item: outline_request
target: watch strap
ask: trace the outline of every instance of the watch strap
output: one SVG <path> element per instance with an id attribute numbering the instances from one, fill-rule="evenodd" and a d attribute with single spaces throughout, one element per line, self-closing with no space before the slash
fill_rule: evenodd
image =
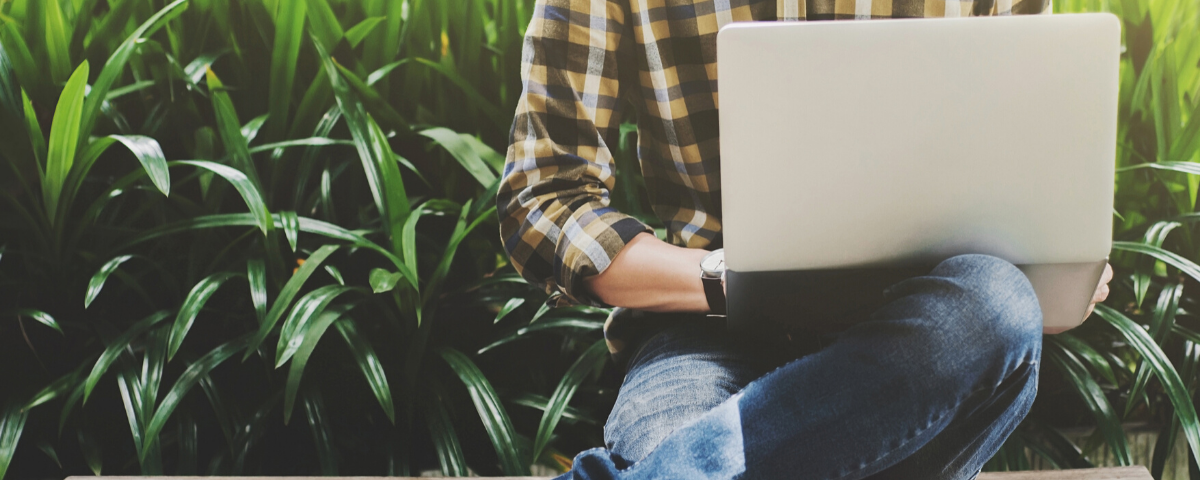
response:
<path id="1" fill-rule="evenodd" d="M 726 314 L 726 299 L 721 277 L 712 277 L 702 276 L 701 280 L 703 285 L 706 297 L 710 310 L 710 315 L 718 315 L 722 316 Z"/>

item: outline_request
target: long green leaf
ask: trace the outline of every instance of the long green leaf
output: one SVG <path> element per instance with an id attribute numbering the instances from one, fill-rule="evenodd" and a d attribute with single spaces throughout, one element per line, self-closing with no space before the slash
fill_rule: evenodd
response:
<path id="1" fill-rule="evenodd" d="M 40 175 L 45 176 L 45 163 L 47 160 L 47 141 L 43 133 L 37 118 L 37 114 L 33 107 L 32 103 L 22 87 L 21 92 L 23 107 L 23 111 L 26 122 L 26 128 Z"/>
<path id="2" fill-rule="evenodd" d="M 369 17 L 364 19 L 353 27 L 346 31 L 345 37 L 352 48 L 356 47 L 377 25 L 387 17 L 377 16 L 375 17 Z"/>
<path id="3" fill-rule="evenodd" d="M 1143 169 L 1151 169 L 1171 171 L 1193 175 L 1200 175 L 1200 164 L 1189 162 L 1155 162 L 1151 163 L 1145 163 L 1119 168 L 1115 170 L 1118 173 Z"/>
<path id="4" fill-rule="evenodd" d="M 332 50 L 344 35 L 343 30 L 337 18 L 326 0 L 307 0 L 309 13 L 307 18 L 313 37 L 319 41 L 326 50 Z"/>
<path id="5" fill-rule="evenodd" d="M 1175 323 L 1175 317 L 1182 291 L 1182 283 L 1173 283 L 1163 288 L 1153 313 L 1153 317 L 1150 327 L 1150 334 L 1157 344 L 1161 347 Z M 1130 389 L 1124 415 L 1127 417 L 1140 399 L 1151 374 L 1150 369 L 1142 358 L 1138 363 L 1134 384 Z"/>
<path id="6" fill-rule="evenodd" d="M 338 471 L 331 426 L 325 411 L 323 402 L 318 392 L 309 392 L 303 399 L 307 420 L 317 448 L 318 461 L 323 475 L 328 476 L 338 476 Z"/>
<path id="7" fill-rule="evenodd" d="M 443 475 L 450 477 L 468 476 L 469 472 L 458 436 L 454 429 L 453 424 L 444 404 L 444 395 L 439 385 L 429 390 L 428 398 L 424 403 L 426 413 L 425 417 Z"/>
<path id="8" fill-rule="evenodd" d="M 134 255 L 123 255 L 114 258 L 105 263 L 91 278 L 88 285 L 85 296 L 84 304 L 85 310 L 93 302 L 100 292 L 109 276 L 116 270 L 118 266 L 132 258 Z"/>
<path id="9" fill-rule="evenodd" d="M 62 469 L 63 467 L 57 451 L 53 445 L 48 442 L 44 441 L 39 441 L 36 446 L 52 460 L 58 468 Z"/>
<path id="10" fill-rule="evenodd" d="M 264 114 L 250 120 L 241 126 L 239 130 L 247 143 L 252 142 L 257 136 L 261 128 L 269 117 L 269 114 Z"/>
<path id="11" fill-rule="evenodd" d="M 252 340 L 243 361 L 261 344 L 290 304 L 292 300 L 306 281 L 327 257 L 340 247 L 337 245 L 324 245 L 315 251 L 297 270 L 283 287 Z"/>
<path id="12" fill-rule="evenodd" d="M 14 403 L 9 406 L 0 417 L 0 479 L 3 479 L 13 457 L 29 413 L 19 405 Z"/>
<path id="13" fill-rule="evenodd" d="M 71 73 L 71 60 L 69 52 L 69 41 L 70 35 L 67 31 L 67 26 L 59 1 L 43 1 L 42 6 L 44 14 L 45 45 L 49 58 L 51 77 L 55 83 L 63 82 Z"/>
<path id="14" fill-rule="evenodd" d="M 135 338 L 148 330 L 153 326 L 171 315 L 168 311 L 163 310 L 155 313 L 137 322 L 110 343 L 97 360 L 85 381 L 83 401 L 85 405 L 96 384 L 124 349 L 129 346 L 130 342 Z"/>
<path id="15" fill-rule="evenodd" d="M 91 135 L 95 120 L 108 93 L 112 86 L 120 77 L 128 61 L 143 38 L 151 34 L 159 28 L 167 21 L 181 13 L 188 6 L 188 0 L 176 0 L 161 9 L 145 21 L 128 37 L 121 44 L 109 57 L 95 82 L 93 83 L 86 101 L 83 106 L 83 111 L 79 129 L 80 138 L 84 139 Z"/>
<path id="16" fill-rule="evenodd" d="M 434 272 L 430 277 L 429 283 L 422 299 L 423 304 L 428 302 L 439 289 L 442 283 L 448 274 L 459 245 L 466 237 L 470 233 L 484 221 L 494 217 L 495 207 L 490 208 L 482 213 L 468 224 L 467 222 L 468 216 L 473 209 L 471 207 L 472 201 L 468 201 L 462 208 L 458 222 L 440 261 Z"/>
<path id="17" fill-rule="evenodd" d="M 397 254 L 401 249 L 400 240 L 402 227 L 411 210 L 401 176 L 386 137 L 358 100 L 353 96 L 337 68 L 332 58 L 321 48 L 319 43 L 314 43 L 320 55 L 326 73 L 332 85 L 338 104 L 342 111 L 353 138 L 376 205 L 384 220 L 384 229 L 391 236 L 393 245 L 392 252 Z"/>
<path id="18" fill-rule="evenodd" d="M 200 216 L 146 230 L 139 235 L 123 244 L 120 248 L 128 248 L 161 237 L 178 233 L 222 227 L 247 226 L 256 226 L 256 220 L 251 214 L 238 213 L 236 214 L 221 214 Z M 330 223 L 304 217 L 300 217 L 300 231 L 348 242 L 356 246 L 374 251 L 387 258 L 414 288 L 418 288 L 417 278 L 414 272 L 398 257 L 386 249 L 359 234 Z M 278 228 L 282 228 L 281 220 L 276 216 L 272 216 L 273 221 Z"/>
<path id="19" fill-rule="evenodd" d="M 474 148 L 455 132 L 445 128 L 437 127 L 421 131 L 420 135 L 425 136 L 444 148 L 485 188 L 489 187 L 497 178 L 495 174 Z"/>
<path id="20" fill-rule="evenodd" d="M 1115 412 L 1102 390 L 1079 360 L 1056 343 L 1046 344 L 1060 348 L 1045 349 L 1044 353 L 1057 365 L 1084 402 L 1095 419 L 1097 428 L 1107 442 L 1118 464 L 1124 466 L 1132 465 L 1132 456 L 1123 430 Z"/>
<path id="21" fill-rule="evenodd" d="M 25 309 L 20 309 L 15 312 L 16 316 L 21 317 L 27 317 L 56 330 L 61 334 L 65 334 L 56 320 L 49 314 L 40 310 L 27 308 Z"/>
<path id="22" fill-rule="evenodd" d="M 158 396 L 159 388 L 161 384 L 163 371 L 166 363 L 167 336 L 170 332 L 165 329 L 157 329 L 151 331 L 147 339 L 147 347 L 143 356 L 143 362 L 139 384 L 141 388 L 142 408 L 143 425 L 152 415 Z M 149 442 L 158 443 L 156 438 L 148 439 Z"/>
<path id="23" fill-rule="evenodd" d="M 233 103 L 220 80 L 210 68 L 206 71 L 206 80 L 209 88 L 210 96 L 217 122 L 217 130 L 228 155 L 232 160 L 232 164 L 247 178 L 249 183 L 256 192 L 262 192 L 262 185 L 258 178 L 257 171 L 249 152 L 248 142 L 242 132 L 240 123 Z"/>
<path id="24" fill-rule="evenodd" d="M 247 277 L 250 289 L 251 297 L 255 310 L 257 319 L 260 323 L 264 320 L 266 313 L 267 297 L 266 274 L 264 262 L 261 258 L 252 258 L 248 261 L 247 268 Z"/>
<path id="25" fill-rule="evenodd" d="M 315 316 L 315 320 L 310 324 L 300 326 L 296 347 L 293 351 L 295 356 L 290 366 L 285 387 L 284 408 L 284 424 L 289 423 L 296 397 L 299 390 L 303 372 L 316 346 L 331 324 L 344 316 L 353 307 L 346 305 L 340 305 L 326 311 L 322 311 Z M 304 299 L 297 303 L 298 308 Z"/>
<path id="26" fill-rule="evenodd" d="M 3 48 L 8 60 L 12 61 L 12 68 L 17 77 L 22 88 L 35 92 L 45 88 L 41 83 L 41 69 L 35 61 L 31 52 L 20 32 L 17 22 L 6 22 L 0 29 L 0 40 L 3 44 Z"/>
<path id="27" fill-rule="evenodd" d="M 151 88 L 159 84 L 153 80 L 143 80 L 121 87 L 115 88 L 109 91 L 106 100 L 110 102 L 123 96 Z"/>
<path id="28" fill-rule="evenodd" d="M 158 190 L 165 195 L 169 195 L 170 181 L 167 163 L 159 142 L 150 137 L 135 135 L 111 135 L 95 139 L 85 147 L 69 173 L 62 192 L 60 210 L 56 213 L 61 218 L 66 218 L 67 211 L 95 163 L 108 148 L 118 142 L 125 146 L 137 159 Z"/>
<path id="29" fill-rule="evenodd" d="M 102 470 L 103 460 L 102 450 L 94 435 L 89 434 L 83 429 L 79 429 L 77 435 L 80 446 L 85 462 L 88 466 L 95 476 L 99 476 Z"/>
<path id="30" fill-rule="evenodd" d="M 1167 458 L 1174 450 L 1175 441 L 1178 436 L 1180 423 L 1174 417 L 1173 411 L 1168 420 L 1159 433 L 1158 439 L 1155 444 L 1150 467 L 1151 475 L 1155 478 L 1162 478 Z M 1183 366 L 1180 372 L 1183 378 L 1188 378 L 1189 387 L 1194 386 L 1197 366 L 1200 362 L 1200 348 L 1192 341 L 1184 340 Z"/>
<path id="31" fill-rule="evenodd" d="M 332 265 L 325 265 L 324 268 L 327 273 L 340 285 L 345 286 L 345 280 L 343 276 L 338 268 Z"/>
<path id="32" fill-rule="evenodd" d="M 1103 379 L 1113 385 L 1117 385 L 1117 380 L 1114 372 L 1110 364 L 1107 359 L 1090 345 L 1069 333 L 1061 333 L 1050 337 L 1052 341 L 1060 343 L 1063 348 L 1069 351 L 1082 361 L 1093 370 L 1099 373 Z"/>
<path id="33" fill-rule="evenodd" d="M 282 325 L 276 352 L 276 368 L 280 366 L 298 352 L 307 340 L 306 333 L 313 328 L 310 323 L 321 315 L 335 299 L 344 294 L 354 291 L 364 291 L 359 287 L 347 287 L 339 285 L 327 285 L 310 292 L 299 299 Z"/>
<path id="34" fill-rule="evenodd" d="M 70 77 L 65 86 L 56 107 L 51 127 L 47 156 L 46 175 L 43 182 L 43 199 L 47 216 L 58 211 L 58 202 L 69 171 L 74 163 L 79 136 L 80 122 L 84 96 L 89 69 L 85 60 Z"/>
<path id="35" fill-rule="evenodd" d="M 23 407 L 25 411 L 51 401 L 76 388 L 81 371 L 85 364 L 81 364 L 79 368 L 67 374 L 60 377 L 33 396 Z"/>
<path id="36" fill-rule="evenodd" d="M 529 474 L 528 468 L 521 460 L 516 446 L 517 437 L 511 421 L 492 386 L 473 362 L 459 351 L 450 348 L 442 347 L 437 349 L 438 354 L 444 359 L 466 387 L 486 430 L 499 459 L 503 473 L 510 476 L 523 476 Z"/>
<path id="37" fill-rule="evenodd" d="M 493 323 L 498 323 L 506 316 L 517 308 L 524 304 L 526 299 L 521 297 L 513 297 L 498 311 Z"/>
<path id="38" fill-rule="evenodd" d="M 544 412 L 550 399 L 544 396 L 526 392 L 506 399 L 507 402 L 540 410 Z M 589 412 L 567 405 L 563 410 L 561 417 L 564 422 L 569 423 L 584 423 L 594 425 L 598 425 L 601 423 Z"/>
<path id="39" fill-rule="evenodd" d="M 154 438 L 159 434 L 171 415 L 181 402 L 186 394 L 204 377 L 211 371 L 227 359 L 247 347 L 252 337 L 249 333 L 219 346 L 190 364 L 180 376 L 169 392 L 164 396 L 153 417 L 146 428 L 146 438 Z"/>
<path id="40" fill-rule="evenodd" d="M 370 342 L 360 334 L 356 325 L 352 318 L 347 318 L 334 324 L 342 338 L 353 355 L 369 386 L 390 421 L 395 423 L 395 416 L 392 396 L 386 374 L 383 369 L 382 364 Z"/>
<path id="41" fill-rule="evenodd" d="M 1151 258 L 1143 258 L 1136 263 L 1134 277 L 1135 298 L 1136 304 L 1140 308 L 1144 300 L 1145 295 L 1151 283 L 1151 275 L 1155 261 Z M 1143 237 L 1143 243 L 1157 247 L 1161 247 L 1170 232 L 1181 224 L 1177 221 L 1160 221 L 1149 227 Z"/>
<path id="42" fill-rule="evenodd" d="M 409 122 L 387 102 L 385 98 L 376 91 L 374 87 L 369 86 L 363 81 L 351 70 L 335 63 L 338 71 L 347 85 L 357 94 L 366 110 L 371 116 L 376 118 L 390 129 L 394 129 L 406 132 L 411 129 Z"/>
<path id="43" fill-rule="evenodd" d="M 366 81 L 366 85 L 373 85 L 397 68 L 412 61 L 409 57 L 384 65 L 369 74 Z"/>
<path id="44" fill-rule="evenodd" d="M 297 214 L 292 211 L 279 212 L 279 217 L 281 220 L 285 236 L 293 253 L 296 251 L 298 239 L 299 227 L 299 220 Z"/>
<path id="45" fill-rule="evenodd" d="M 563 411 L 579 386 L 589 373 L 593 371 L 607 360 L 608 350 L 606 341 L 602 339 L 590 346 L 574 363 L 564 375 L 548 402 L 547 407 L 542 416 L 535 439 L 532 458 L 538 458 L 547 444 L 562 415 Z"/>
<path id="46" fill-rule="evenodd" d="M 1179 421 L 1191 448 L 1192 456 L 1200 462 L 1200 424 L 1188 390 L 1179 375 L 1166 356 L 1145 330 L 1119 312 L 1104 304 L 1097 304 L 1095 311 L 1102 318 L 1117 329 L 1128 342 L 1145 360 L 1161 383 L 1175 410 L 1175 414 Z"/>
<path id="47" fill-rule="evenodd" d="M 1187 123 L 1184 127 L 1180 135 L 1176 136 L 1167 157 L 1169 160 L 1178 161 L 1183 161 L 1195 154 L 1196 150 L 1200 150 L 1200 101 L 1194 101 L 1195 106 L 1194 109 L 1190 114 Z"/>
<path id="48" fill-rule="evenodd" d="M 1113 241 L 1113 250 L 1130 251 L 1149 255 L 1177 268 L 1185 274 L 1199 281 L 1200 281 L 1200 266 L 1185 258 L 1173 252 L 1154 246 L 1136 242 Z"/>
<path id="49" fill-rule="evenodd" d="M 505 155 L 496 151 L 475 136 L 470 134 L 460 133 L 459 137 L 471 147 L 477 155 L 487 163 L 493 171 L 502 171 L 506 159 Z M 487 200 L 492 200 L 492 197 L 488 197 Z M 498 183 L 492 182 L 498 186 Z M 491 204 L 491 201 L 486 204 Z M 481 206 L 485 204 L 480 204 L 478 205 Z"/>
<path id="50" fill-rule="evenodd" d="M 396 55 L 402 42 L 400 24 L 405 10 L 415 10 L 422 2 L 413 2 L 416 4 L 402 5 L 403 2 L 370 0 L 364 6 L 364 15 L 369 17 L 374 16 L 381 16 L 387 19 L 385 28 L 368 36 L 363 48 L 362 59 L 367 68 L 374 68 L 392 60 Z M 416 22 L 420 21 L 410 12 L 408 21 Z M 381 90 L 386 94 L 388 89 Z"/>
<path id="51" fill-rule="evenodd" d="M 258 187 L 249 177 L 239 170 L 214 162 L 199 160 L 177 160 L 167 163 L 171 166 L 188 165 L 202 168 L 220 176 L 229 181 L 240 194 L 256 221 L 256 224 L 265 236 L 274 229 L 274 222 Z"/>
<path id="52" fill-rule="evenodd" d="M 168 339 L 167 360 L 173 359 L 197 316 L 209 299 L 224 282 L 239 275 L 228 272 L 220 272 L 211 275 L 200 281 L 191 289 L 177 315 L 173 326 L 170 331 Z"/>
<path id="53" fill-rule="evenodd" d="M 411 270 L 419 275 L 418 259 L 416 249 L 416 227 L 418 222 L 427 210 L 424 208 L 417 208 L 409 217 L 402 228 L 402 257 L 405 263 Z"/>
<path id="54" fill-rule="evenodd" d="M 583 333 L 597 331 L 603 328 L 604 321 L 571 317 L 549 319 L 533 323 L 478 350 L 477 354 L 482 354 L 490 350 L 535 332 L 564 330 L 566 331 Z"/>
<path id="55" fill-rule="evenodd" d="M 253 154 L 283 148 L 304 146 L 354 145 L 353 141 L 342 140 L 320 137 L 313 137 L 311 138 L 297 139 L 261 145 L 250 148 L 249 152 Z"/>
<path id="56" fill-rule="evenodd" d="M 116 140 L 126 146 L 134 155 L 148 174 L 155 187 L 164 195 L 170 195 L 170 180 L 165 156 L 158 142 L 152 138 L 143 136 L 112 135 L 108 137 Z"/>
<path id="57" fill-rule="evenodd" d="M 340 109 L 334 104 L 332 88 L 328 78 L 322 71 L 318 70 L 314 79 L 305 91 L 297 108 L 288 138 L 300 138 L 305 132 L 311 132 L 311 137 L 327 137 L 341 116 Z M 307 148 L 301 160 L 301 171 L 296 178 L 295 185 L 306 185 L 309 174 L 315 160 L 310 153 L 318 149 L 312 148 Z"/>
<path id="58" fill-rule="evenodd" d="M 142 473 L 148 475 L 156 475 L 161 474 L 161 458 L 156 437 L 148 437 L 144 435 L 144 427 L 150 419 L 142 414 L 148 408 L 153 408 L 147 405 L 149 401 L 142 396 L 141 391 L 138 387 L 138 381 L 131 368 L 117 374 L 117 383 L 138 458 Z"/>
<path id="59" fill-rule="evenodd" d="M 304 29 L 307 3 L 301 0 L 280 2 L 275 19 L 275 34 L 271 57 L 268 99 L 270 121 L 268 125 L 267 139 L 272 141 L 281 138 L 286 132 L 300 46 Z"/>

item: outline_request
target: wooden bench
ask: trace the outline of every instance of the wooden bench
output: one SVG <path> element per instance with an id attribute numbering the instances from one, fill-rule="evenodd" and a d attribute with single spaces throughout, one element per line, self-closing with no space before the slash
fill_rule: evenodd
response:
<path id="1" fill-rule="evenodd" d="M 977 480 L 1152 480 L 1151 476 L 1145 468 L 1140 466 L 1133 467 L 1089 469 L 1017 472 L 991 473 L 982 473 Z"/>
<path id="2" fill-rule="evenodd" d="M 1143 466 L 1132 467 L 1068 470 L 992 473 L 985 473 L 979 476 L 977 480 L 1152 480 L 1150 474 Z M 181 480 L 212 480 L 210 477 L 90 477 L 77 476 L 67 478 L 67 480 L 164 480 L 168 479 Z M 268 479 L 311 480 L 326 479 L 331 477 L 226 477 L 221 480 L 261 480 Z M 346 480 L 379 480 L 385 478 L 392 478 L 392 480 L 428 480 L 433 477 L 406 477 L 402 478 L 394 477 L 337 477 Z M 547 480 L 543 477 L 490 477 L 496 480 Z"/>

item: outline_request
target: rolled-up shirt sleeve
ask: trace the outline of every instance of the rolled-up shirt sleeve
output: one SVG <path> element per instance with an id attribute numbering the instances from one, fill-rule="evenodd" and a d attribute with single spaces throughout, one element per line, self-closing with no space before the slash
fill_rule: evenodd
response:
<path id="1" fill-rule="evenodd" d="M 524 42 L 522 61 L 523 91 L 518 103 L 497 202 L 501 238 L 514 267 L 528 281 L 565 297 L 566 303 L 606 306 L 588 294 L 581 279 L 604 271 L 619 252 L 636 234 L 654 231 L 644 223 L 609 206 L 615 165 L 609 145 L 618 140 L 622 88 L 637 89 L 635 66 L 629 65 L 630 46 L 625 23 L 626 8 L 615 0 L 538 0 Z"/>

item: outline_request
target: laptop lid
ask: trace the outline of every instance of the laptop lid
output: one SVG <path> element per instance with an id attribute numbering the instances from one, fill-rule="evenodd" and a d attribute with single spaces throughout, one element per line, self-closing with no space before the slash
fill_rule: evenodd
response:
<path id="1" fill-rule="evenodd" d="M 718 35 L 723 236 L 727 266 L 732 272 L 755 272 L 871 268 L 929 264 L 961 253 L 987 253 L 1019 265 L 1102 264 L 1111 247 L 1120 31 L 1119 21 L 1109 13 L 941 19 L 912 19 L 845 22 L 745 23 L 727 25 Z"/>

